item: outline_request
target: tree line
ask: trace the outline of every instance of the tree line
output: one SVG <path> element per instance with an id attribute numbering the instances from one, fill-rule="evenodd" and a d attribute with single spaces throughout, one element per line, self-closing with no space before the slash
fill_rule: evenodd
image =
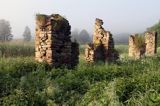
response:
<path id="1" fill-rule="evenodd" d="M 12 28 L 9 21 L 2 19 L 0 21 L 0 42 L 2 42 L 11 41 L 13 38 L 14 37 L 12 33 Z M 80 31 L 78 29 L 74 29 L 71 33 L 71 39 L 72 41 L 76 41 L 81 44 L 91 43 L 92 42 L 91 38 L 92 39 L 90 35 L 87 31 L 87 30 L 84 29 Z M 156 31 L 158 34 L 158 48 L 160 45 L 160 36 L 159 38 L 160 34 L 160 20 L 159 22 L 152 26 L 153 27 L 147 28 L 147 31 Z M 31 32 L 30 28 L 27 26 L 26 26 L 22 35 L 23 36 L 23 40 L 26 41 L 30 41 L 32 39 Z"/>
<path id="2" fill-rule="evenodd" d="M 14 37 L 12 33 L 12 28 L 9 21 L 2 19 L 0 21 L 0 42 L 4 42 L 11 41 L 13 38 Z M 83 30 L 79 32 L 76 28 L 75 30 L 72 31 L 71 35 L 71 39 L 72 41 L 76 41 L 81 44 L 90 43 L 91 41 L 91 37 L 87 31 L 88 30 L 83 29 Z M 31 32 L 30 28 L 27 26 L 26 26 L 22 35 L 23 36 L 23 40 L 26 41 L 30 41 L 32 39 Z"/>
<path id="3" fill-rule="evenodd" d="M 2 19 L 0 21 L 0 42 L 4 42 L 11 41 L 13 38 L 14 37 L 12 33 L 12 28 L 9 21 Z M 26 26 L 24 31 L 22 35 L 25 42 L 26 41 L 30 41 L 32 37 L 31 35 L 31 31 L 29 27 L 27 26 Z"/>
<path id="4" fill-rule="evenodd" d="M 90 43 L 92 42 L 90 34 L 87 32 L 88 31 L 84 29 L 80 31 L 78 29 L 74 29 L 71 33 L 71 37 L 72 41 L 75 41 L 79 43 L 79 44 L 83 44 Z"/>

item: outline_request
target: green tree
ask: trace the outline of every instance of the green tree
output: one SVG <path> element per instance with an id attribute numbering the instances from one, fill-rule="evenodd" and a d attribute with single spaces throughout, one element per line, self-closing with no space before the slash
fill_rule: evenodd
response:
<path id="1" fill-rule="evenodd" d="M 78 39 L 79 43 L 83 44 L 92 42 L 91 41 L 91 39 L 89 33 L 88 34 L 87 30 L 83 29 L 79 34 L 78 38 L 79 40 Z"/>
<path id="2" fill-rule="evenodd" d="M 24 41 L 30 41 L 32 36 L 31 35 L 31 31 L 29 27 L 27 25 L 25 28 L 24 34 L 23 32 Z"/>
<path id="3" fill-rule="evenodd" d="M 160 21 L 151 27 L 146 30 L 148 31 L 156 31 L 158 35 L 158 47 L 160 47 Z"/>
<path id="4" fill-rule="evenodd" d="M 0 21 L 0 41 L 2 41 L 3 42 L 12 40 L 13 36 L 11 33 L 11 27 L 9 22 L 3 19 L 1 20 Z"/>

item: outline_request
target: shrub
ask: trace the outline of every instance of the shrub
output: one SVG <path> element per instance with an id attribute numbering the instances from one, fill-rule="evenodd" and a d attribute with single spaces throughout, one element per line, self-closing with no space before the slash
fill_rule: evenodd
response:
<path id="1" fill-rule="evenodd" d="M 138 47 L 139 49 L 145 47 L 145 41 L 144 36 L 136 34 L 135 37 L 134 41 L 137 48 Z"/>

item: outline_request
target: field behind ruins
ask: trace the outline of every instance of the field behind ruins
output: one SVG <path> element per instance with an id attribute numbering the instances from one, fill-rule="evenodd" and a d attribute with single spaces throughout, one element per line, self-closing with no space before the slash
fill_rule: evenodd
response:
<path id="1" fill-rule="evenodd" d="M 83 58 L 84 46 L 80 46 L 80 61 L 78 66 L 74 69 L 66 69 L 65 67 L 57 69 L 49 67 L 46 63 L 38 63 L 34 61 L 34 42 L 28 43 L 24 43 L 20 41 L 13 42 L 4 44 L 0 44 L 0 101 L 0 105 L 4 105 L 9 106 L 15 104 L 19 106 L 31 106 L 35 105 L 42 106 L 46 105 L 51 106 L 61 105 L 82 106 L 100 106 L 104 105 L 115 106 L 121 106 L 125 105 L 130 106 L 159 106 L 160 104 L 160 49 L 158 49 L 158 53 L 156 57 L 150 57 L 144 58 L 140 60 L 133 60 L 128 58 L 128 46 L 124 45 L 116 45 L 116 49 L 120 52 L 120 59 L 115 63 L 105 64 L 101 63 L 91 64 L 86 64 Z"/>

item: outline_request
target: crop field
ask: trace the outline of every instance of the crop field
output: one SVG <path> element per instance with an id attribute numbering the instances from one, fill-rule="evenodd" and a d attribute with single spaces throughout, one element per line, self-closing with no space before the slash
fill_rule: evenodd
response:
<path id="1" fill-rule="evenodd" d="M 133 60 L 128 57 L 128 47 L 125 45 L 116 45 L 116 49 L 120 52 L 120 58 L 117 62 L 113 63 L 100 63 L 88 64 L 84 61 L 83 56 L 84 46 L 80 47 L 80 59 L 79 64 L 76 68 L 72 69 L 60 68 L 58 69 L 52 68 L 45 63 L 39 63 L 34 60 L 34 48 L 33 43 L 17 44 L 19 43 L 11 42 L 13 43 L 0 44 L 0 105 L 9 106 L 73 106 L 160 106 L 160 49 L 158 49 L 158 54 L 154 57 L 146 57 L 140 60 Z"/>

